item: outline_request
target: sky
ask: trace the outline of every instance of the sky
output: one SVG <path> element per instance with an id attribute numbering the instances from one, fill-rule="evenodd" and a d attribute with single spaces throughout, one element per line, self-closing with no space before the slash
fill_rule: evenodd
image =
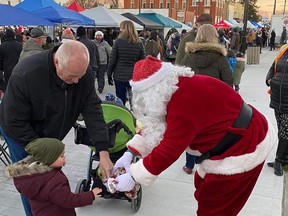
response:
<path id="1" fill-rule="evenodd" d="M 270 17 L 272 15 L 274 7 L 274 0 L 258 0 L 257 3 L 258 7 L 259 5 L 260 7 L 258 10 L 260 15 L 262 15 L 262 17 Z M 276 14 L 283 14 L 284 10 L 284 4 L 285 0 L 276 0 Z M 285 11 L 285 13 L 288 13 L 288 0 L 287 1 Z"/>

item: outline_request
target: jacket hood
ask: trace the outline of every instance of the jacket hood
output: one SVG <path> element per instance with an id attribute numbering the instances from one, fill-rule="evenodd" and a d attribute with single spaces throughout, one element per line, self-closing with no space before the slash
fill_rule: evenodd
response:
<path id="1" fill-rule="evenodd" d="M 40 164 L 34 160 L 31 156 L 29 156 L 24 159 L 14 164 L 9 165 L 6 169 L 5 172 L 8 177 L 12 177 L 14 181 L 14 184 L 19 193 L 29 198 L 32 198 L 38 195 L 41 190 L 41 189 L 49 180 L 51 178 L 55 175 L 54 169 L 46 165 Z"/>
<path id="2" fill-rule="evenodd" d="M 235 58 L 237 59 L 237 61 L 245 62 L 246 61 L 245 58 L 239 57 Z"/>
<path id="3" fill-rule="evenodd" d="M 212 43 L 203 43 L 187 42 L 186 45 L 185 50 L 186 54 L 188 52 L 196 53 L 194 52 L 203 51 L 215 51 L 222 54 L 223 56 L 227 56 L 227 52 L 224 46 L 220 44 Z"/>
<path id="4" fill-rule="evenodd" d="M 38 163 L 40 162 L 35 161 L 32 156 L 29 156 L 24 159 L 16 163 L 10 165 L 6 167 L 5 173 L 8 177 L 12 177 L 12 178 L 24 176 L 30 176 L 34 174 L 36 174 L 50 172 L 53 168 L 50 167 L 46 165 L 40 164 Z"/>
<path id="5" fill-rule="evenodd" d="M 223 58 L 224 55 L 226 57 L 227 52 L 224 46 L 220 44 L 210 43 L 203 43 L 187 42 L 185 48 L 186 54 L 190 55 L 192 57 L 191 62 L 192 60 L 191 65 L 193 65 L 197 68 L 205 68 L 209 67 L 219 60 L 219 58 Z"/>
<path id="6" fill-rule="evenodd" d="M 32 38 L 28 39 L 23 45 L 23 51 L 28 52 L 26 51 L 34 50 L 38 50 L 42 51 L 43 50 L 42 47 L 43 46 L 41 46 L 35 42 Z"/>

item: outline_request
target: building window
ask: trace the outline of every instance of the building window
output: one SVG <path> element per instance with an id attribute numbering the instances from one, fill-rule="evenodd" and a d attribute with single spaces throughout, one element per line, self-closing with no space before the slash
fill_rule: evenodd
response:
<path id="1" fill-rule="evenodd" d="M 182 9 L 185 10 L 186 8 L 187 3 L 186 0 L 183 0 L 182 3 Z"/>
<path id="2" fill-rule="evenodd" d="M 159 3 L 159 7 L 160 9 L 163 8 L 163 0 L 160 0 Z"/>
<path id="3" fill-rule="evenodd" d="M 197 6 L 198 0 L 192 0 L 192 6 Z"/>
<path id="4" fill-rule="evenodd" d="M 144 8 L 145 10 L 146 6 L 146 0 L 142 0 L 142 8 Z"/>
<path id="5" fill-rule="evenodd" d="M 174 8 L 177 9 L 179 8 L 179 4 L 178 0 L 175 0 L 174 4 Z"/>
<path id="6" fill-rule="evenodd" d="M 204 0 L 204 6 L 210 6 L 211 4 L 210 5 L 210 0 Z M 220 2 L 217 3 L 220 4 Z"/>
<path id="7" fill-rule="evenodd" d="M 154 8 L 154 0 L 150 0 L 150 8 Z"/>
<path id="8" fill-rule="evenodd" d="M 134 9 L 135 5 L 134 0 L 131 0 L 131 9 Z"/>
<path id="9" fill-rule="evenodd" d="M 170 8 L 170 0 L 167 0 L 166 3 L 166 8 Z"/>

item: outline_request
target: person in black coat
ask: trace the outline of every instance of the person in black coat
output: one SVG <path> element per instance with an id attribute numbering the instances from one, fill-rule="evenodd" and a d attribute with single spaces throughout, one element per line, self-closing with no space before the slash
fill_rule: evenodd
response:
<path id="1" fill-rule="evenodd" d="M 132 78 L 134 65 L 138 61 L 145 58 L 145 51 L 142 43 L 138 35 L 134 25 L 130 20 L 125 20 L 120 23 L 121 32 L 113 45 L 109 60 L 107 71 L 108 81 L 108 85 L 115 85 L 116 96 L 120 98 L 125 106 L 128 96 L 131 109 L 132 107 L 132 103 L 131 99 L 132 99 L 131 87 L 129 82 Z"/>
<path id="2" fill-rule="evenodd" d="M 0 45 L 0 70 L 2 75 L 4 72 L 3 81 L 3 85 L 1 89 L 5 92 L 7 85 L 13 69 L 18 62 L 20 54 L 22 50 L 22 44 L 16 41 L 14 31 L 11 29 L 7 29 L 5 35 L 5 41 L 4 43 Z"/>
<path id="3" fill-rule="evenodd" d="M 278 176 L 283 176 L 283 166 L 288 164 L 288 123 L 287 125 L 288 117 L 288 72 L 288 63 L 287 65 L 288 57 L 288 48 L 284 47 L 275 59 L 268 72 L 266 78 L 266 85 L 270 87 L 271 90 L 270 95 L 270 108 L 274 109 L 274 112 L 277 123 L 278 131 L 278 145 L 276 153 L 275 162 L 269 162 L 268 165 L 274 167 L 274 174 Z"/>
<path id="4" fill-rule="evenodd" d="M 272 29 L 271 35 L 270 38 L 270 51 L 272 51 L 272 49 L 275 50 L 275 40 L 276 36 L 275 29 Z"/>
<path id="5" fill-rule="evenodd" d="M 100 169 L 102 174 L 107 178 L 111 177 L 112 165 L 108 151 L 108 129 L 103 116 L 103 112 L 101 106 L 101 100 L 96 93 L 93 72 L 89 64 L 89 55 L 88 50 L 84 44 L 80 42 L 72 40 L 67 40 L 59 46 L 49 50 L 45 50 L 25 58 L 16 65 L 11 75 L 9 84 L 0 105 L 0 132 L 7 143 L 12 161 L 14 163 L 27 157 L 27 153 L 24 148 L 28 143 L 40 137 L 56 138 L 62 141 L 74 125 L 80 113 L 81 113 L 84 119 L 86 127 L 92 141 L 92 145 L 95 146 L 100 156 Z M 26 215 L 32 215 L 29 206 L 28 200 L 22 197 L 22 201 L 26 211 Z"/>
<path id="6" fill-rule="evenodd" d="M 89 65 L 92 69 L 94 72 L 94 78 L 96 78 L 97 71 L 99 70 L 100 62 L 100 58 L 99 51 L 97 46 L 92 40 L 88 39 L 87 34 L 86 36 L 86 31 L 84 27 L 81 26 L 77 28 L 77 32 L 78 40 L 79 41 L 84 44 L 87 48 L 89 52 L 90 57 L 90 61 Z"/>

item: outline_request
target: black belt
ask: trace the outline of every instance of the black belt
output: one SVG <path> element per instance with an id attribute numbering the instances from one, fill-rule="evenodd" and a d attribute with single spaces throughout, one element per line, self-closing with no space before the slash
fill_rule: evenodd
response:
<path id="1" fill-rule="evenodd" d="M 231 132 L 227 132 L 227 133 L 222 139 L 214 148 L 198 157 L 196 157 L 196 164 L 200 164 L 201 163 L 205 160 L 210 158 L 210 157 L 223 154 L 224 152 L 238 142 L 242 137 L 242 135 L 230 133 Z M 239 115 L 232 126 L 234 128 L 243 128 L 247 129 L 251 121 L 253 112 L 251 107 L 248 105 L 243 101 L 242 107 Z"/>

